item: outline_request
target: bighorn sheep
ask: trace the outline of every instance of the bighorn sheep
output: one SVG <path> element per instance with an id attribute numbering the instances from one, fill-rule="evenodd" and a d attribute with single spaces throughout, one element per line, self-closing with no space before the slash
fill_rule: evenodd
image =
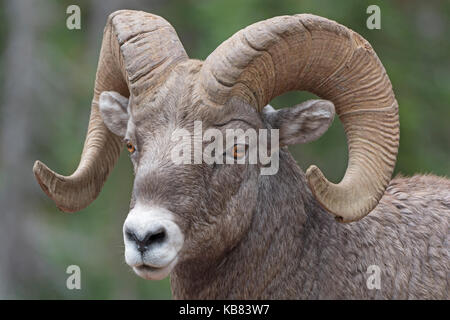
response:
<path id="1" fill-rule="evenodd" d="M 334 21 L 308 14 L 277 17 L 256 23 L 238 32 L 218 47 L 204 62 L 189 59 L 172 26 L 163 18 L 143 12 L 124 10 L 110 14 L 105 28 L 96 78 L 88 132 L 78 169 L 69 177 L 57 174 L 37 160 L 32 170 L 42 188 L 61 210 L 71 212 L 83 209 L 97 197 L 125 143 L 130 152 L 135 172 L 135 178 L 129 214 L 124 225 L 125 259 L 138 275 L 148 279 L 161 279 L 170 273 L 173 296 L 179 298 L 449 298 L 449 243 L 450 183 L 447 179 L 430 176 L 391 179 L 399 143 L 398 105 L 385 70 L 370 44 L 358 34 Z M 195 120 L 201 120 L 204 128 L 279 129 L 279 169 L 276 175 L 260 175 L 261 164 L 223 165 L 194 164 L 176 165 L 170 159 L 171 150 L 178 144 L 171 139 L 172 132 L 181 128 L 191 130 Z M 309 142 L 319 136 L 329 127 L 335 110 L 343 124 L 348 141 L 349 157 L 347 171 L 339 184 L 330 183 L 314 165 L 303 173 L 286 148 L 288 144 Z M 312 100 L 294 107 L 277 111 L 265 106 L 275 97 L 290 90 L 307 90 L 327 100 Z M 373 289 L 367 284 L 371 265 L 379 269 L 380 288 Z"/>

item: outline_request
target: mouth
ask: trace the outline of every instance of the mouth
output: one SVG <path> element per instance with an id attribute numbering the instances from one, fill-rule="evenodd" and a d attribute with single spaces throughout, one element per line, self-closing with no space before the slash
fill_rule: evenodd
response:
<path id="1" fill-rule="evenodd" d="M 135 273 L 139 276 L 145 279 L 150 280 L 161 280 L 168 276 L 175 265 L 177 261 L 177 258 L 173 259 L 168 265 L 161 267 L 156 267 L 146 264 L 145 263 L 140 265 L 134 266 L 132 267 Z"/>
<path id="2" fill-rule="evenodd" d="M 149 265 L 144 264 L 136 267 L 135 267 L 138 271 L 143 272 L 155 272 L 161 269 L 161 268 L 149 266 Z"/>

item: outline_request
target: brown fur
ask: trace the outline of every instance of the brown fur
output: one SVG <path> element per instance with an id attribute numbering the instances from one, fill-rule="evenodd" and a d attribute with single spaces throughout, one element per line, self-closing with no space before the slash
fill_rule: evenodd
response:
<path id="1" fill-rule="evenodd" d="M 260 175 L 260 165 L 176 165 L 169 160 L 171 147 L 170 134 L 176 127 L 192 130 L 193 120 L 202 120 L 204 128 L 215 127 L 217 123 L 227 123 L 221 130 L 228 128 L 257 129 L 288 125 L 302 113 L 293 112 L 274 121 L 275 115 L 256 112 L 254 107 L 233 99 L 220 108 L 209 105 L 195 87 L 201 62 L 180 64 L 163 85 L 158 96 L 143 105 L 130 105 L 133 125 L 128 125 L 127 136 L 134 141 L 137 151 L 132 157 L 136 173 L 131 208 L 137 199 L 163 207 L 174 213 L 185 237 L 185 242 L 171 277 L 174 298 L 204 299 L 208 298 L 271 299 L 358 299 L 449 298 L 449 246 L 450 180 L 429 176 L 400 177 L 392 180 L 378 206 L 365 219 L 349 224 L 340 224 L 316 202 L 308 187 L 303 173 L 285 147 L 280 150 L 280 167 L 277 175 L 267 176 Z M 381 269 L 381 290 L 367 288 L 367 268 L 375 264 Z M 296 133 L 286 130 L 290 134 L 309 134 L 308 128 L 304 126 Z M 293 137 L 280 137 L 280 139 L 298 141 Z"/>

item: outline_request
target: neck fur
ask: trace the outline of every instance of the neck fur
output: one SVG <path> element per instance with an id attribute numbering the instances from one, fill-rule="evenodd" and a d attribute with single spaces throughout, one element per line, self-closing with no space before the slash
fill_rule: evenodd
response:
<path id="1" fill-rule="evenodd" d="M 216 265 L 178 265 L 172 274 L 171 281 L 174 298 L 183 299 L 243 299 L 292 297 L 292 292 L 283 284 L 288 283 L 299 289 L 305 279 L 299 278 L 298 268 L 302 266 L 297 261 L 303 255 L 304 245 L 308 236 L 304 229 L 310 217 L 319 216 L 324 213 L 316 213 L 306 214 L 308 208 L 315 208 L 307 202 L 312 201 L 312 196 L 306 185 L 304 175 L 293 159 L 288 153 L 282 152 L 280 156 L 280 166 L 278 174 L 273 176 L 260 176 L 258 201 L 251 224 L 250 229 L 240 243 L 224 256 Z"/>

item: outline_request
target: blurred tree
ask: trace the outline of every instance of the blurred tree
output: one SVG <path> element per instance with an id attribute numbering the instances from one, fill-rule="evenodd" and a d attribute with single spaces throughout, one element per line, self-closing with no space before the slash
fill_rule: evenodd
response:
<path id="1" fill-rule="evenodd" d="M 36 35 L 41 21 L 45 21 L 45 16 L 41 15 L 43 11 L 35 9 L 32 2 L 25 0 L 9 1 L 5 4 L 8 14 L 8 40 L 3 58 L 5 75 L 3 86 L 1 117 L 1 148 L 0 157 L 1 173 L 0 198 L 1 208 L 0 239 L 0 297 L 13 298 L 25 295 L 33 296 L 38 294 L 38 284 L 43 284 L 44 280 L 50 278 L 48 273 L 50 266 L 40 259 L 37 253 L 32 227 L 34 218 L 33 213 L 33 190 L 29 182 L 32 178 L 30 170 L 32 166 L 34 157 L 31 152 L 31 148 L 33 129 L 46 124 L 40 122 L 35 108 L 34 97 L 40 90 L 37 68 L 38 62 L 35 55 L 37 47 Z"/>

